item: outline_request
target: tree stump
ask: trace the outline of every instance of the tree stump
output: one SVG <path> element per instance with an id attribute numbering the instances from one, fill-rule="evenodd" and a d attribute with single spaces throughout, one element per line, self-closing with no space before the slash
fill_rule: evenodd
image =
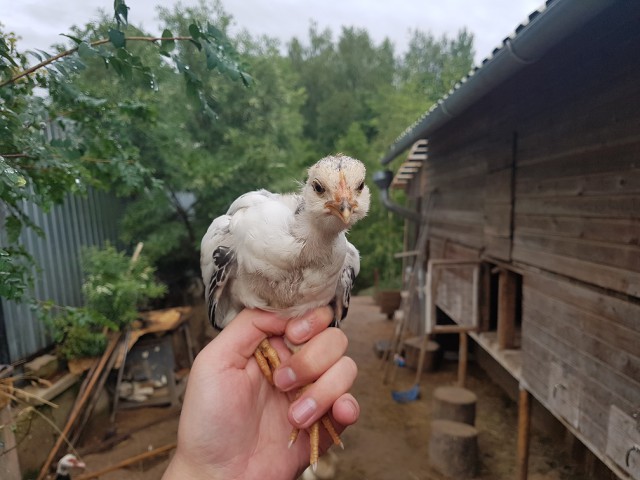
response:
<path id="1" fill-rule="evenodd" d="M 438 343 L 419 336 L 406 339 L 403 345 L 404 355 L 407 368 L 416 369 L 419 367 L 419 359 L 421 347 L 423 342 L 426 342 L 425 352 L 425 356 L 423 361 L 422 372 L 431 372 L 437 369 L 438 357 L 440 348 Z"/>
<path id="2" fill-rule="evenodd" d="M 457 480 L 473 478 L 477 472 L 478 452 L 477 436 L 478 432 L 476 428 L 467 424 L 448 420 L 434 420 L 431 424 L 431 431 L 428 452 L 430 464 L 442 474 Z"/>
<path id="3" fill-rule="evenodd" d="M 469 390 L 461 387 L 453 386 L 443 386 L 435 389 L 434 394 L 432 419 L 449 420 L 464 423 L 470 425 L 475 425 L 475 420 L 477 396 Z"/>

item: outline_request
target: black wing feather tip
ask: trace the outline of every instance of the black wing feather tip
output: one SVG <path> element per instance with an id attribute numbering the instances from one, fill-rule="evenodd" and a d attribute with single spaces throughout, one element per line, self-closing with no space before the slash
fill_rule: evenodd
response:
<path id="1" fill-rule="evenodd" d="M 329 304 L 334 313 L 334 319 L 330 325 L 332 327 L 339 327 L 341 322 L 347 317 L 351 296 L 351 291 L 356 277 L 354 268 L 350 266 L 343 270 L 340 280 L 341 286 L 343 289 L 341 298 L 339 298 L 339 292 Z"/>
<path id="2" fill-rule="evenodd" d="M 228 277 L 230 264 L 234 261 L 234 252 L 230 247 L 220 246 L 213 251 L 212 258 L 214 267 L 209 284 L 209 291 L 207 300 L 208 304 L 208 308 L 209 320 L 214 328 L 220 330 L 223 328 L 216 324 L 215 318 L 216 308 L 221 292 L 225 285 Z"/>

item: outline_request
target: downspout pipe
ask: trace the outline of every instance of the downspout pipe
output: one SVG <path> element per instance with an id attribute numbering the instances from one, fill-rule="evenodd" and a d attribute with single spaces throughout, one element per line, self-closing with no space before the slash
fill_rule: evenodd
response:
<path id="1" fill-rule="evenodd" d="M 399 205 L 391 200 L 389 194 L 389 188 L 393 179 L 393 173 L 389 170 L 375 172 L 373 176 L 373 181 L 380 190 L 380 197 L 383 204 L 387 209 L 408 220 L 414 222 L 419 225 L 422 220 L 422 216 L 418 212 Z"/>
<path id="2" fill-rule="evenodd" d="M 458 84 L 400 136 L 381 160 L 382 165 L 386 165 L 420 139 L 425 138 L 453 118 L 457 116 L 481 98 L 526 66 L 537 61 L 551 48 L 574 31 L 583 26 L 607 7 L 613 5 L 616 0 L 556 0 L 547 3 L 546 8 L 541 12 L 532 13 L 527 24 L 518 28 L 515 34 L 505 39 L 501 48 L 497 50 L 477 68 Z"/>

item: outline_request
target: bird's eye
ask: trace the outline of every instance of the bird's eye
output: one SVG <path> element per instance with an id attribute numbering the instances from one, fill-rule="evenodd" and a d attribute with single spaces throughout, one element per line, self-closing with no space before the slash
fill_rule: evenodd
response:
<path id="1" fill-rule="evenodd" d="M 313 188 L 315 192 L 319 194 L 323 194 L 325 192 L 325 188 L 317 181 L 314 181 L 312 185 Z"/>
<path id="2" fill-rule="evenodd" d="M 363 190 L 365 185 L 364 182 L 362 182 L 358 185 L 357 189 L 360 193 Z"/>

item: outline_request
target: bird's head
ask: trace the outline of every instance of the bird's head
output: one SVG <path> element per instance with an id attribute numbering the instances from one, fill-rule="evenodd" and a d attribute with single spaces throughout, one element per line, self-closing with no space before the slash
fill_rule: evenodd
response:
<path id="1" fill-rule="evenodd" d="M 365 183 L 366 169 L 361 161 L 339 154 L 338 155 L 325 157 L 312 166 L 308 172 L 308 179 L 303 188 L 303 193 L 305 200 L 305 209 L 311 213 L 329 219 L 340 230 L 347 229 L 367 214 L 370 202 L 370 192 Z"/>
<path id="2" fill-rule="evenodd" d="M 86 468 L 85 463 L 77 459 L 75 455 L 71 454 L 67 454 L 58 461 L 56 474 L 61 475 L 69 475 L 69 474 L 73 468 L 77 468 L 82 469 Z"/>

